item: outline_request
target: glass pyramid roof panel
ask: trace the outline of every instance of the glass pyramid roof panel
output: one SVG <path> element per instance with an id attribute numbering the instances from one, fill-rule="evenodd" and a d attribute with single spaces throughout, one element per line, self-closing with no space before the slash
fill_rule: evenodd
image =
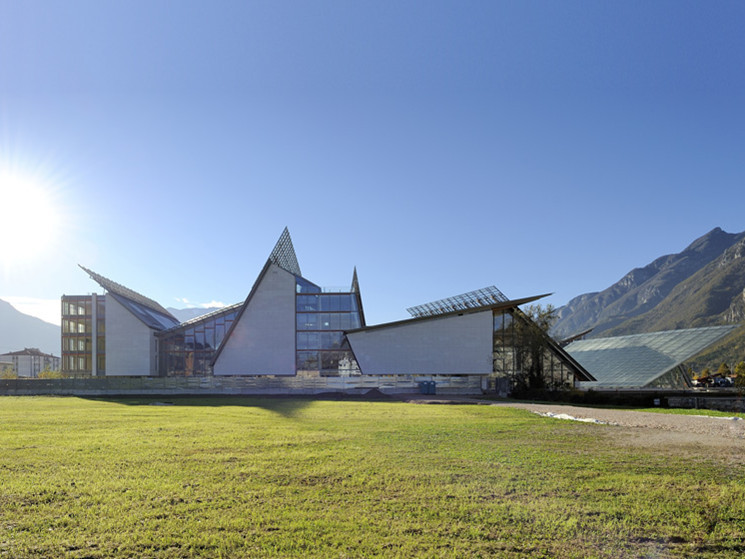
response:
<path id="1" fill-rule="evenodd" d="M 736 329 L 739 325 L 721 326 L 667 331 L 597 339 L 578 340 L 566 346 L 565 350 L 596 378 L 598 382 L 582 383 L 584 388 L 601 387 L 629 388 L 646 386 Z"/>
<path id="2" fill-rule="evenodd" d="M 285 227 L 272 252 L 270 255 L 269 260 L 281 268 L 297 276 L 302 276 L 292 241 L 287 227 Z"/>

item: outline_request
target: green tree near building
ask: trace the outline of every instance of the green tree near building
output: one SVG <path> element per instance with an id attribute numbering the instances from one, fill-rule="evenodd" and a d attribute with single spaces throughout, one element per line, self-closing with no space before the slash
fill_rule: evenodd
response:
<path id="1" fill-rule="evenodd" d="M 717 370 L 717 374 L 723 376 L 721 377 L 726 377 L 731 375 L 731 371 L 729 366 L 727 365 L 729 364 L 722 362 Z"/>
<path id="2" fill-rule="evenodd" d="M 734 372 L 736 376 L 737 374 L 735 381 L 735 385 L 739 387 L 745 388 L 745 361 L 740 361 L 735 367 Z"/>
<path id="3" fill-rule="evenodd" d="M 514 379 L 515 383 L 515 392 L 553 391 L 559 388 L 547 369 L 546 364 L 550 342 L 548 331 L 558 317 L 557 309 L 551 305 L 544 307 L 540 305 L 530 305 L 522 311 L 517 311 L 514 316 L 515 347 L 516 367 L 519 373 Z"/>
<path id="4" fill-rule="evenodd" d="M 38 374 L 38 378 L 43 379 L 57 379 L 64 378 L 63 374 L 58 370 L 52 370 L 47 367 Z"/>

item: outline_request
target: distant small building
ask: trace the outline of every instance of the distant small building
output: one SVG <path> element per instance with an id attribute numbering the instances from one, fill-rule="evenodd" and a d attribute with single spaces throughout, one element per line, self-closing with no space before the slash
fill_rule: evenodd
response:
<path id="1" fill-rule="evenodd" d="M 54 371 L 59 370 L 60 366 L 60 358 L 50 354 L 46 354 L 35 348 L 25 348 L 24 350 L 0 354 L 0 371 L 4 368 L 3 363 L 7 362 L 11 364 L 14 372 L 20 377 L 27 378 L 37 378 L 40 372 L 46 369 Z"/>

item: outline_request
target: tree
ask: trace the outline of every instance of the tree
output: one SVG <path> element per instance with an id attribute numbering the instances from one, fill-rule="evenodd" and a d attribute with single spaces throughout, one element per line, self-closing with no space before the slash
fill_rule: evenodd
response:
<path id="1" fill-rule="evenodd" d="M 58 371 L 53 371 L 47 367 L 38 374 L 38 378 L 43 379 L 56 379 L 63 378 L 62 372 Z"/>
<path id="2" fill-rule="evenodd" d="M 745 361 L 740 361 L 735 367 L 734 373 L 736 374 L 735 384 L 736 386 L 745 388 Z"/>
<path id="3" fill-rule="evenodd" d="M 731 375 L 731 371 L 729 367 L 725 362 L 721 363 L 716 373 L 724 377 L 729 376 Z"/>
<path id="4" fill-rule="evenodd" d="M 516 392 L 554 390 L 561 387 L 546 368 L 546 359 L 550 358 L 549 349 L 551 342 L 548 331 L 558 317 L 556 308 L 551 305 L 544 307 L 540 305 L 530 305 L 523 311 L 517 310 L 514 315 L 514 345 L 516 373 L 514 379 Z"/>
<path id="5" fill-rule="evenodd" d="M 1 369 L 0 372 L 0 379 L 17 379 L 18 375 L 14 372 L 12 368 L 8 366 L 7 366 Z"/>

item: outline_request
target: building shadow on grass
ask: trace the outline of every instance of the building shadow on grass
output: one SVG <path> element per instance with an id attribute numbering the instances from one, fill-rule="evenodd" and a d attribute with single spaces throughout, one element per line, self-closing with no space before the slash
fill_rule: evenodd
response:
<path id="1" fill-rule="evenodd" d="M 258 408 L 286 417 L 293 417 L 314 402 L 314 398 L 298 396 L 294 397 L 268 396 L 216 396 L 212 395 L 207 396 L 153 395 L 155 396 L 87 397 L 82 398 L 95 401 L 130 406 L 194 407 L 210 407 L 214 408 L 227 407 L 235 407 Z"/>
<path id="2" fill-rule="evenodd" d="M 236 407 L 259 408 L 289 418 L 296 416 L 304 409 L 319 401 L 392 401 L 394 398 L 375 391 L 360 395 L 352 395 L 337 393 L 328 393 L 311 396 L 299 395 L 286 396 L 274 395 L 211 395 L 200 396 L 188 395 L 134 396 L 80 397 L 87 400 L 130 406 L 219 407 Z"/>

